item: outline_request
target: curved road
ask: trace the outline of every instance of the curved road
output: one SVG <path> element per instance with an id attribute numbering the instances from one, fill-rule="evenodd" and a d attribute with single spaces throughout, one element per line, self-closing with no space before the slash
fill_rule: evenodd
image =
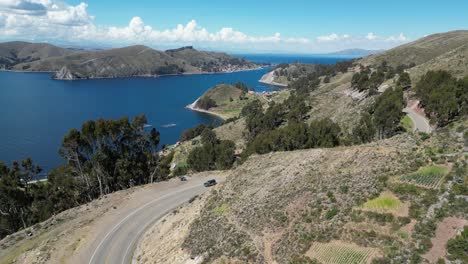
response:
<path id="1" fill-rule="evenodd" d="M 99 225 L 99 230 L 95 230 L 91 239 L 78 255 L 74 262 L 78 263 L 101 264 L 107 263 L 114 264 L 127 264 L 132 262 L 133 254 L 139 239 L 150 225 L 168 213 L 189 200 L 196 195 L 198 195 L 210 189 L 203 186 L 204 181 L 214 178 L 219 182 L 224 180 L 224 177 L 203 177 L 191 178 L 186 182 L 180 182 L 174 181 L 167 183 L 155 184 L 144 191 L 139 199 L 128 200 L 128 204 L 122 205 L 123 209 L 119 212 L 107 217 L 113 220 L 106 220 L 113 223 Z"/>
<path id="2" fill-rule="evenodd" d="M 418 131 L 427 133 L 431 133 L 432 129 L 430 125 L 428 120 L 423 116 L 417 113 L 410 107 L 407 107 L 402 110 L 411 118 L 412 121 L 414 126 L 413 131 Z"/>

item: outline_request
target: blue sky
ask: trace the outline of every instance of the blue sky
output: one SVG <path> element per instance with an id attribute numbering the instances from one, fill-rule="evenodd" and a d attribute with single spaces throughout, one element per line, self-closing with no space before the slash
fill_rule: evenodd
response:
<path id="1" fill-rule="evenodd" d="M 429 34 L 457 29 L 468 29 L 468 0 L 440 1 L 431 0 L 421 1 L 397 0 L 389 1 L 301 0 L 264 1 L 244 0 L 228 1 L 198 0 L 157 1 L 143 0 L 133 1 L 87 0 L 78 1 L 40 0 L 0 0 L 0 27 L 5 27 L 4 33 L 0 32 L 0 40 L 20 39 L 82 45 L 122 46 L 132 44 L 143 44 L 161 48 L 185 45 L 194 45 L 199 48 L 232 51 L 316 53 L 348 48 L 387 49 Z M 41 5 L 45 8 L 46 13 L 37 12 Z M 35 30 L 27 30 L 27 23 L 23 21 L 30 21 L 30 26 Z M 179 23 L 181 28 L 177 30 Z"/>

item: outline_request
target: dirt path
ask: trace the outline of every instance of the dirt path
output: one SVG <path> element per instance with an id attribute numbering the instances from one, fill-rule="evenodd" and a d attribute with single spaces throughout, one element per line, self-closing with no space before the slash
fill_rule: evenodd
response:
<path id="1" fill-rule="evenodd" d="M 452 217 L 448 217 L 443 220 L 438 226 L 436 230 L 435 237 L 431 239 L 433 246 L 428 253 L 422 256 L 431 263 L 436 263 L 438 259 L 446 256 L 446 245 L 448 241 L 456 236 L 458 232 L 466 225 L 468 224 L 468 220 Z"/>

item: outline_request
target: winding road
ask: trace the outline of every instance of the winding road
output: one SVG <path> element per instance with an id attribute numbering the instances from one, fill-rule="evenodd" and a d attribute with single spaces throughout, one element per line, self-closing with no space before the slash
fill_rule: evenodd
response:
<path id="1" fill-rule="evenodd" d="M 417 131 L 421 132 L 430 133 L 432 132 L 432 129 L 430 125 L 428 120 L 425 117 L 418 113 L 414 110 L 414 106 L 408 106 L 402 110 L 410 117 L 410 118 L 413 122 L 414 128 L 413 126 L 413 131 Z"/>
<path id="2" fill-rule="evenodd" d="M 84 244 L 73 258 L 72 263 L 77 263 L 102 264 L 106 263 L 113 264 L 127 264 L 132 262 L 133 254 L 139 239 L 150 226 L 162 217 L 197 195 L 201 194 L 210 189 L 203 186 L 203 182 L 213 178 L 220 182 L 224 181 L 224 176 L 211 177 L 198 177 L 190 178 L 187 182 L 175 181 L 155 184 L 149 187 L 136 197 L 123 204 L 119 211 L 107 214 L 101 218 L 90 239 L 84 242 Z"/>

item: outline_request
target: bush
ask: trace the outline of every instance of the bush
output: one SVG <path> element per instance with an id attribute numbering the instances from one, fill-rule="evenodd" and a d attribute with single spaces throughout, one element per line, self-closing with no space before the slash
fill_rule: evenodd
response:
<path id="1" fill-rule="evenodd" d="M 215 101 L 211 98 L 206 96 L 204 96 L 198 100 L 196 104 L 197 107 L 202 109 L 207 110 L 213 107 L 215 107 L 217 106 Z"/>
<path id="2" fill-rule="evenodd" d="M 455 238 L 448 241 L 447 246 L 448 255 L 448 259 L 454 261 L 454 260 L 458 260 L 462 262 L 463 263 L 468 263 L 468 227 L 466 226 L 465 225 L 464 229 L 460 235 Z"/>
<path id="3" fill-rule="evenodd" d="M 207 128 L 201 134 L 203 146 L 194 148 L 189 154 L 187 161 L 190 168 L 198 172 L 202 171 L 215 170 L 215 169 L 222 170 L 231 168 L 235 160 L 234 152 L 235 150 L 235 143 L 231 141 L 227 140 L 218 140 L 215 133 L 211 129 Z"/>
<path id="4" fill-rule="evenodd" d="M 188 129 L 183 132 L 179 138 L 180 141 L 187 141 L 192 139 L 198 136 L 202 133 L 204 129 L 208 128 L 212 128 L 203 124 L 200 124 L 195 127 Z"/>

